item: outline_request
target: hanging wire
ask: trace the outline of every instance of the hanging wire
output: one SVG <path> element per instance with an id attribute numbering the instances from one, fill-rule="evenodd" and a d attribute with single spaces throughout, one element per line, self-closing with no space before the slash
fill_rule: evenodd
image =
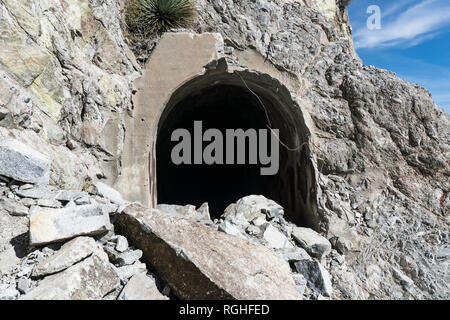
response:
<path id="1" fill-rule="evenodd" d="M 255 92 L 250 89 L 246 82 L 240 74 L 236 73 L 240 78 L 244 84 L 247 89 L 256 97 L 265 113 L 267 121 L 266 125 L 272 133 L 277 139 L 280 145 L 281 145 L 287 150 L 293 152 L 298 151 L 302 149 L 304 145 L 309 145 L 309 142 L 305 142 L 294 148 L 289 147 L 286 143 L 284 143 L 281 139 L 276 133 L 272 126 L 268 112 L 266 107 L 260 98 Z"/>

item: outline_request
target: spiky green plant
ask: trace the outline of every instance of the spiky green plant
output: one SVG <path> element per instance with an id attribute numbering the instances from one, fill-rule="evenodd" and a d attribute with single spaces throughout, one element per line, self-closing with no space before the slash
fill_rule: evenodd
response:
<path id="1" fill-rule="evenodd" d="M 196 12 L 193 0 L 130 0 L 126 9 L 126 22 L 130 32 L 136 34 L 147 36 L 151 34 L 164 32 L 174 28 L 183 27 L 194 19 Z"/>

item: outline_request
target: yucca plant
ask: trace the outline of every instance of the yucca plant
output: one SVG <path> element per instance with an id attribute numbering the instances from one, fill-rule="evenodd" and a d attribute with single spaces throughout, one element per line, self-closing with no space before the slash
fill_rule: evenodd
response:
<path id="1" fill-rule="evenodd" d="M 174 28 L 182 27 L 194 19 L 196 12 L 193 0 L 130 0 L 126 9 L 126 22 L 130 32 L 136 34 L 147 36 L 151 34 L 164 32 Z"/>

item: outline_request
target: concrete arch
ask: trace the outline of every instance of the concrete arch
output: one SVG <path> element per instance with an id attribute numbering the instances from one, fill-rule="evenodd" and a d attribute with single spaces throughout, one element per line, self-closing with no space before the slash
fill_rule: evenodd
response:
<path id="1" fill-rule="evenodd" d="M 281 140 L 292 148 L 310 140 L 310 133 L 298 104 L 293 100 L 289 91 L 282 83 L 269 74 L 238 68 L 230 68 L 222 56 L 223 46 L 220 35 L 214 34 L 204 34 L 200 35 L 171 33 L 164 35 L 151 57 L 143 77 L 136 82 L 137 92 L 134 101 L 135 109 L 126 124 L 126 133 L 122 171 L 116 186 L 122 186 L 121 191 L 128 199 L 138 201 L 150 207 L 156 206 L 158 198 L 157 142 L 167 120 L 172 121 L 180 109 L 180 104 L 193 95 L 200 95 L 219 86 L 246 96 L 249 103 L 264 104 L 274 128 L 280 129 Z M 307 144 L 299 151 L 288 151 L 285 147 L 280 148 L 280 165 L 279 174 L 271 182 L 265 195 L 279 202 L 285 207 L 287 218 L 299 224 L 313 226 L 317 225 L 316 193 L 316 173 L 312 155 Z M 166 58 L 168 54 L 174 54 L 180 57 Z"/>

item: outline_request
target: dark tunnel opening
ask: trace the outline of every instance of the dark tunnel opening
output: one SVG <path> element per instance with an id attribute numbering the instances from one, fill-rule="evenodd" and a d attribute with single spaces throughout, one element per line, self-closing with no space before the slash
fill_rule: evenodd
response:
<path id="1" fill-rule="evenodd" d="M 178 164 L 174 164 L 171 157 L 172 150 L 180 141 L 171 141 L 171 136 L 174 130 L 182 128 L 190 132 L 190 136 L 194 138 L 194 121 L 202 121 L 202 133 L 211 128 L 219 129 L 223 133 L 225 146 L 225 129 L 257 129 L 266 129 L 269 154 L 271 146 L 270 142 L 271 134 L 267 127 L 269 120 L 272 127 L 281 130 L 279 134 L 281 141 L 292 145 L 301 141 L 295 129 L 292 119 L 288 119 L 279 106 L 275 106 L 278 99 L 260 94 L 256 95 L 243 86 L 227 83 L 211 83 L 199 88 L 198 86 L 170 102 L 159 122 L 156 146 L 157 203 L 161 204 L 194 205 L 198 207 L 208 201 L 212 219 L 220 218 L 227 206 L 241 198 L 253 194 L 262 195 L 277 202 L 285 208 L 285 218 L 299 224 L 309 224 L 305 217 L 308 199 L 308 175 L 304 173 L 309 170 L 299 166 L 306 159 L 303 151 L 289 151 L 278 143 L 275 144 L 279 152 L 279 169 L 276 175 L 261 175 L 260 169 L 269 165 L 255 164 L 249 164 L 249 146 L 246 140 L 246 164 Z M 203 150 L 211 142 L 202 142 Z M 228 151 L 224 148 L 224 161 Z M 192 160 L 194 157 L 194 151 L 192 146 Z"/>

